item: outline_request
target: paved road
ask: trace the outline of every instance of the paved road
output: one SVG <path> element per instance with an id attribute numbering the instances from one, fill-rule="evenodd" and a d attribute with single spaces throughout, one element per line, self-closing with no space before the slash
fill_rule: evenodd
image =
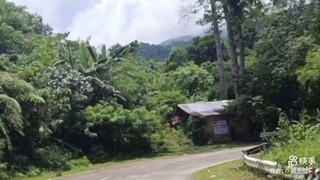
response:
<path id="1" fill-rule="evenodd" d="M 220 151 L 199 154 L 189 155 L 185 155 L 178 157 L 173 158 L 163 159 L 150 160 L 142 162 L 134 163 L 122 166 L 98 170 L 91 171 L 63 177 L 54 179 L 57 180 L 186 180 L 190 179 L 193 173 L 203 168 L 224 162 L 241 158 L 241 150 L 248 149 L 254 146 L 249 146 L 245 147 L 228 149 Z"/>

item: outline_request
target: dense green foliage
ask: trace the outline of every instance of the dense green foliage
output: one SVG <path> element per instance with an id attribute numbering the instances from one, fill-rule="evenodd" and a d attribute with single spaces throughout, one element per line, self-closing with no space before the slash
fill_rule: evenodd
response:
<path id="1" fill-rule="evenodd" d="M 289 158 L 292 155 L 296 156 L 299 158 L 307 158 L 310 163 L 309 158 L 314 157 L 316 161 L 311 165 L 308 163 L 304 165 L 298 163 L 300 167 L 304 167 L 308 168 L 313 167 L 319 167 L 320 163 L 316 160 L 320 158 L 319 147 L 320 149 L 319 140 L 319 130 L 318 124 L 314 124 L 319 122 L 319 114 L 316 118 L 317 121 L 310 123 L 310 117 L 306 116 L 301 119 L 302 123 L 291 124 L 285 114 L 282 114 L 279 123 L 280 128 L 281 126 L 281 132 L 279 136 L 272 140 L 272 148 L 267 152 L 261 155 L 262 158 L 275 161 L 285 166 L 289 165 L 288 164 Z"/>
<path id="2" fill-rule="evenodd" d="M 156 47 L 152 45 L 134 42 L 124 46 L 116 45 L 109 48 L 103 45 L 98 48 L 90 45 L 90 38 L 86 41 L 68 41 L 68 34 L 53 34 L 50 27 L 42 23 L 41 17 L 29 13 L 24 9 L 4 0 L 0 0 L 0 178 L 34 176 L 44 171 L 65 170 L 78 166 L 87 166 L 91 163 L 104 162 L 112 159 L 156 153 L 166 153 L 182 151 L 194 144 L 207 144 L 200 136 L 205 121 L 190 119 L 177 129 L 172 128 L 168 122 L 175 111 L 176 104 L 220 99 L 219 77 L 214 38 L 211 34 L 202 38 L 195 38 L 190 45 L 177 43 L 177 47 L 168 46 Z M 314 5 L 302 3 L 292 6 L 275 6 L 270 9 L 262 4 L 244 4 L 243 14 L 237 11 L 234 16 L 241 19 L 245 46 L 246 67 L 242 75 L 236 78 L 231 74 L 232 64 L 229 59 L 230 48 L 223 44 L 225 67 L 228 83 L 228 98 L 235 98 L 234 86 L 238 88 L 238 99 L 227 109 L 237 117 L 235 123 L 242 121 L 249 121 L 251 136 L 255 137 L 263 130 L 275 130 L 284 113 L 288 121 L 301 120 L 300 115 L 304 111 L 303 125 L 285 126 L 280 123 L 284 135 L 276 146 L 283 148 L 282 142 L 290 142 L 290 147 L 303 145 L 301 141 L 307 139 L 312 149 L 304 151 L 301 155 L 308 155 L 318 147 L 310 142 L 317 139 L 313 129 L 317 127 L 317 111 L 320 107 L 319 70 L 320 66 L 319 35 L 319 18 L 314 12 Z M 168 58 L 167 63 L 158 63 L 149 59 L 162 60 Z M 233 10 L 239 10 L 236 3 Z"/>
<path id="3" fill-rule="evenodd" d="M 312 5 L 308 4 L 302 4 L 298 12 L 291 10 L 278 9 L 272 14 L 261 18 L 259 25 L 259 39 L 255 42 L 254 51 L 254 55 L 257 60 L 254 64 L 247 68 L 245 73 L 238 81 L 240 97 L 229 110 L 236 113 L 238 119 L 246 119 L 253 123 L 257 123 L 266 131 L 275 129 L 278 125 L 279 114 L 283 112 L 287 115 L 290 121 L 295 120 L 299 120 L 299 115 L 306 110 L 310 116 L 319 108 L 319 104 L 314 103 L 318 97 L 315 92 L 317 87 L 308 83 L 312 81 L 311 76 L 316 78 L 316 73 L 312 73 L 312 69 L 317 65 L 311 63 L 316 62 L 316 53 L 312 53 L 320 46 L 316 43 L 314 31 L 312 31 L 311 22 L 315 16 Z M 308 52 L 311 54 L 307 57 Z"/>
<path id="4" fill-rule="evenodd" d="M 195 63 L 199 65 L 205 62 L 212 62 L 217 61 L 216 49 L 215 40 L 213 35 L 209 35 L 204 37 L 203 38 L 197 37 L 193 39 L 191 45 L 186 48 L 187 50 L 187 58 L 194 61 Z M 228 55 L 226 51 L 224 51 L 225 60 L 226 59 L 228 59 Z M 225 50 L 226 48 L 224 47 L 223 49 Z"/>
<path id="5" fill-rule="evenodd" d="M 169 56 L 170 56 L 170 52 L 176 48 L 183 48 L 187 47 L 190 43 L 191 42 L 178 41 L 174 41 L 167 44 L 152 44 L 140 42 L 136 52 L 134 54 L 147 60 L 150 60 L 159 62 L 163 62 L 167 60 L 168 60 Z M 122 45 L 116 44 L 118 45 L 115 45 L 110 48 L 111 50 L 121 46 Z"/>
<path id="6" fill-rule="evenodd" d="M 136 54 L 139 56 L 143 57 L 147 59 L 159 61 L 163 61 L 167 59 L 165 58 L 168 58 L 170 51 L 171 48 L 167 46 L 157 45 L 145 43 L 140 43 L 139 46 L 139 48 Z"/>
<path id="7" fill-rule="evenodd" d="M 151 44 L 140 42 L 136 52 L 135 55 L 146 59 L 160 62 L 164 62 L 165 61 L 169 58 L 170 54 L 170 53 L 173 49 L 181 47 L 184 48 L 190 44 L 189 42 L 177 41 L 178 42 L 175 41 L 168 44 L 158 44 L 160 45 Z"/>

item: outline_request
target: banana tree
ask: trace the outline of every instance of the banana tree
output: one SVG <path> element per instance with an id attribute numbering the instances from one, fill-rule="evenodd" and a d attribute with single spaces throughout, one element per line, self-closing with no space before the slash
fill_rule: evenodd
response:
<path id="1" fill-rule="evenodd" d="M 94 47 L 90 45 L 89 39 L 84 42 L 80 42 L 78 48 L 78 54 L 72 51 L 70 46 L 66 46 L 65 44 L 61 44 L 61 56 L 64 60 L 59 61 L 52 66 L 56 67 L 62 65 L 68 65 L 71 69 L 77 71 L 86 78 L 83 80 L 90 82 L 91 86 L 95 88 L 106 91 L 104 92 L 120 99 L 124 102 L 126 101 L 119 91 L 116 90 L 111 84 L 114 77 L 111 72 L 112 68 L 119 62 L 123 60 L 125 56 L 132 53 L 136 48 L 139 42 L 135 41 L 129 44 L 118 49 L 111 57 L 108 53 L 105 45 L 101 46 L 101 51 L 99 54 Z"/>

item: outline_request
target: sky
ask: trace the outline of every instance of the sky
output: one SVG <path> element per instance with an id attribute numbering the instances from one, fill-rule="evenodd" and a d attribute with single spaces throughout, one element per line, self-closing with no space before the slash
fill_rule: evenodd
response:
<path id="1" fill-rule="evenodd" d="M 45 23 L 47 23 L 53 28 L 55 32 L 70 32 L 69 39 L 86 39 L 91 35 L 91 42 L 96 45 L 105 44 L 109 46 L 117 43 L 126 44 L 136 40 L 141 42 L 154 43 L 156 44 L 168 39 L 186 35 L 200 35 L 206 28 L 195 24 L 195 21 L 201 17 L 201 14 L 194 16 L 188 24 L 184 24 L 178 23 L 180 18 L 178 11 L 182 4 L 182 0 L 10 0 L 18 5 L 22 5 L 26 6 L 29 12 L 38 14 L 42 16 Z"/>

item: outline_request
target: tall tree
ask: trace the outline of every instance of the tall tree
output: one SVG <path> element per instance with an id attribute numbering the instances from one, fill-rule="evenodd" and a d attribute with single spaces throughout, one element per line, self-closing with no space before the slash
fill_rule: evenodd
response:
<path id="1" fill-rule="evenodd" d="M 240 22 L 237 26 L 238 37 L 240 52 L 240 75 L 242 75 L 245 69 L 245 46 L 243 36 L 242 29 L 242 25 L 241 27 Z"/>
<path id="2" fill-rule="evenodd" d="M 198 21 L 197 23 L 201 25 L 212 24 L 214 32 L 215 43 L 216 47 L 215 49 L 217 54 L 217 58 L 219 70 L 219 77 L 221 93 L 220 96 L 221 99 L 227 99 L 228 95 L 227 89 L 228 89 L 226 72 L 225 71 L 224 63 L 223 48 L 221 41 L 219 27 L 219 20 L 218 7 L 216 6 L 217 0 L 195 0 L 195 3 L 191 5 L 181 7 L 180 11 L 181 19 L 184 20 L 189 20 L 189 15 L 192 13 L 196 13 L 200 12 L 200 9 L 204 9 L 204 14 L 203 18 Z"/>
<path id="3" fill-rule="evenodd" d="M 230 6 L 231 16 L 233 20 L 235 28 L 234 29 L 237 40 L 238 45 L 240 54 L 240 75 L 242 75 L 244 71 L 245 67 L 245 47 L 243 34 L 242 30 L 243 16 L 243 9 L 244 3 L 240 0 L 232 0 L 234 1 L 229 1 Z"/>
<path id="4" fill-rule="evenodd" d="M 214 31 L 215 41 L 217 56 L 219 71 L 221 93 L 220 98 L 223 99 L 227 99 L 228 97 L 228 90 L 227 79 L 224 66 L 223 52 L 222 45 L 220 37 L 219 27 L 218 16 L 216 9 L 216 0 L 210 0 L 212 15 L 212 22 Z"/>
<path id="5" fill-rule="evenodd" d="M 236 45 L 235 40 L 235 36 L 233 28 L 234 27 L 233 22 L 231 17 L 230 8 L 228 1 L 229 0 L 222 0 L 222 5 L 225 17 L 226 24 L 227 28 L 228 36 L 228 40 L 229 44 L 230 52 L 232 67 L 232 73 L 235 81 L 237 81 L 237 80 L 239 77 L 239 65 L 237 55 Z M 235 95 L 237 99 L 238 96 L 238 92 L 237 83 L 235 82 L 234 85 Z"/>

